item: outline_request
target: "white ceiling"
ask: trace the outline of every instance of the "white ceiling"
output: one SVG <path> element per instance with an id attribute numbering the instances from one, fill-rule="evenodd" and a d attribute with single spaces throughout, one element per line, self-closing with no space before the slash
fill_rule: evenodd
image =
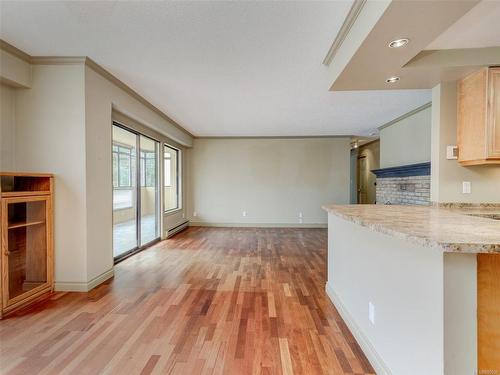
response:
<path id="1" fill-rule="evenodd" d="M 500 1 L 496 0 L 492 1 L 484 0 L 477 5 L 451 26 L 431 43 L 426 49 L 430 50 L 445 49 L 472 48 L 491 47 L 500 46 Z"/>
<path id="2" fill-rule="evenodd" d="M 330 92 L 327 71 L 322 62 L 351 5 L 352 1 L 302 2 L 74 2 L 1 2 L 0 6 L 0 37 L 31 55 L 60 56 L 88 56 L 104 67 L 194 134 L 200 136 L 267 136 L 367 134 L 377 127 L 429 101 L 431 97 L 429 90 Z"/>

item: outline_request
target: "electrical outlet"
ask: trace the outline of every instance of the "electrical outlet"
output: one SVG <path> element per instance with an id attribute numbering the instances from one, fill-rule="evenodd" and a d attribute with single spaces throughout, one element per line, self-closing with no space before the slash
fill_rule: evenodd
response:
<path id="1" fill-rule="evenodd" d="M 464 194 L 470 194 L 471 192 L 471 182 L 467 181 L 463 181 L 462 192 Z"/>
<path id="2" fill-rule="evenodd" d="M 197 217 L 197 213 L 195 210 L 193 213 L 193 217 Z"/>
<path id="3" fill-rule="evenodd" d="M 247 216 L 247 212 L 246 211 L 242 211 L 242 216 L 245 217 Z"/>
<path id="4" fill-rule="evenodd" d="M 375 307 L 372 302 L 369 302 L 368 305 L 368 317 L 370 322 L 374 325 L 375 325 Z"/>

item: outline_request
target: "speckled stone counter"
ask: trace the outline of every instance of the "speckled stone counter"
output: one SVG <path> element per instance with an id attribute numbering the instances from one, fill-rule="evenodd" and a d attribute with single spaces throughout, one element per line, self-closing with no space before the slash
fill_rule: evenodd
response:
<path id="1" fill-rule="evenodd" d="M 378 205 L 327 205 L 322 207 L 329 213 L 376 231 L 380 232 L 421 245 L 431 247 L 438 247 L 447 252 L 482 253 L 500 253 L 500 220 L 495 220 L 500 214 L 500 207 L 468 208 L 445 208 L 426 206 Z"/>

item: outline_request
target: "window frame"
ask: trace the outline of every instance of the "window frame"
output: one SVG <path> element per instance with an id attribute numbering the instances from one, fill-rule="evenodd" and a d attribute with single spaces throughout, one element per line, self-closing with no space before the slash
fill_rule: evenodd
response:
<path id="1" fill-rule="evenodd" d="M 182 210 L 182 189 L 181 185 L 182 177 L 181 179 L 182 171 L 182 165 L 181 160 L 182 154 L 182 150 L 167 143 L 163 143 L 163 176 L 162 180 L 163 198 L 163 210 L 164 214 L 170 214 Z M 165 185 L 165 164 L 166 160 L 171 160 L 171 158 L 165 158 L 165 152 L 166 148 L 176 152 L 176 161 L 175 165 L 176 171 L 176 177 L 175 181 L 176 191 L 176 208 L 165 209 L 165 205 L 166 201 L 165 196 L 165 187 L 172 187 L 172 185 Z"/>

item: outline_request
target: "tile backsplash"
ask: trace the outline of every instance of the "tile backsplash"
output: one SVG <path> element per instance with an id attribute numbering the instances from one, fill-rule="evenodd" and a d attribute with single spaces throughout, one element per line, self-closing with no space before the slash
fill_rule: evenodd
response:
<path id="1" fill-rule="evenodd" d="M 389 177 L 377 177 L 376 196 L 376 200 L 377 204 L 403 204 L 426 205 L 430 204 L 430 175 L 426 175 L 422 176 Z"/>

